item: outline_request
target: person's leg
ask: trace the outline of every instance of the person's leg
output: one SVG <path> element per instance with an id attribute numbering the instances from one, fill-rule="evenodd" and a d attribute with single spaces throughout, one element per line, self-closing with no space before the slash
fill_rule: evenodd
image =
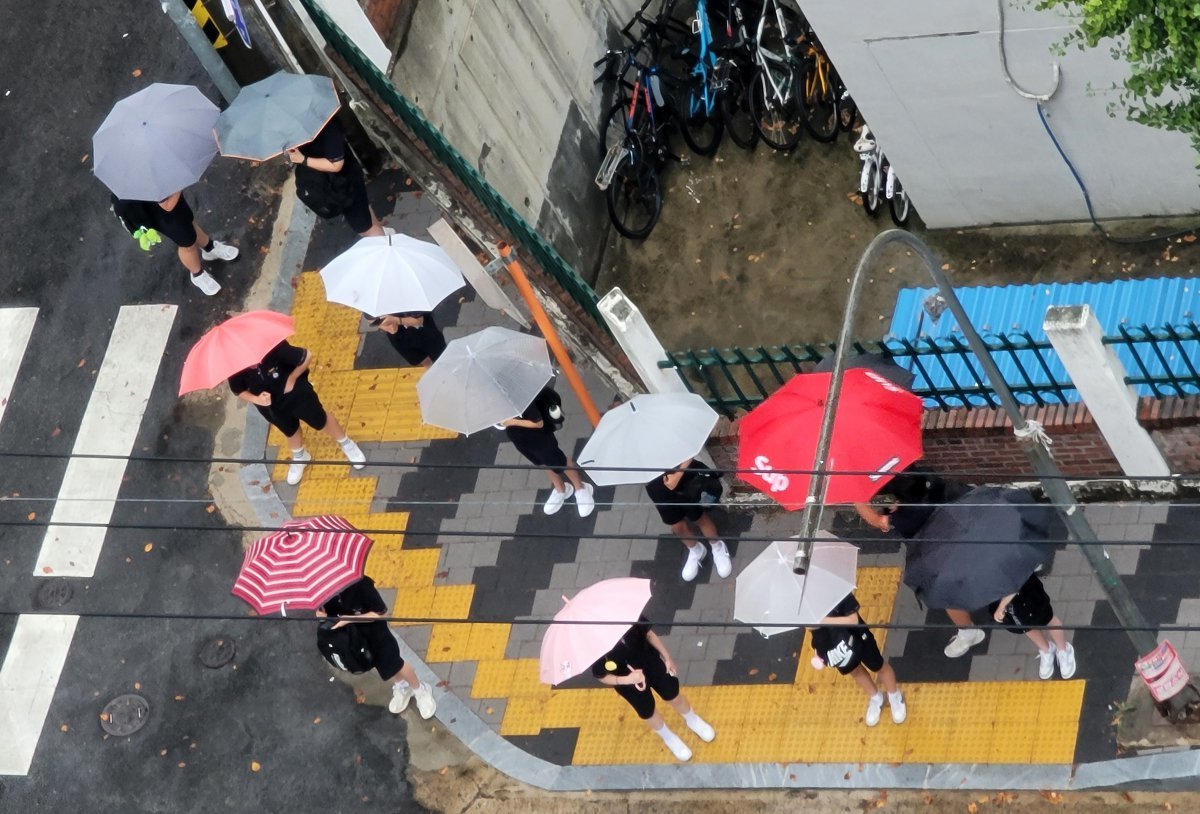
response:
<path id="1" fill-rule="evenodd" d="M 200 255 L 200 247 L 202 244 L 198 241 L 189 246 L 181 246 L 177 247 L 177 254 L 181 263 L 191 275 L 196 275 L 201 274 L 203 270 Z M 196 232 L 200 233 L 199 228 Z"/>
<path id="2" fill-rule="evenodd" d="M 686 725 L 699 737 L 706 742 L 711 742 L 715 737 L 715 729 L 706 721 L 699 716 L 684 695 L 680 692 L 668 702 L 672 707 L 684 720 Z"/>
<path id="3" fill-rule="evenodd" d="M 302 428 L 297 428 L 294 434 L 286 438 L 287 442 L 294 458 L 296 453 L 304 451 L 304 441 Z"/>
<path id="4" fill-rule="evenodd" d="M 383 227 L 372 208 L 369 207 L 371 220 L 371 226 L 366 231 L 360 232 L 360 236 L 365 237 L 384 236 L 385 232 Z"/>
<path id="5" fill-rule="evenodd" d="M 878 694 L 878 688 L 875 680 L 865 666 L 859 663 L 849 675 L 853 678 L 856 684 L 870 697 Z"/>
<path id="6" fill-rule="evenodd" d="M 565 483 L 563 477 L 557 472 L 551 469 L 544 470 L 545 471 L 550 481 L 554 491 L 562 493 L 565 489 Z"/>
<path id="7" fill-rule="evenodd" d="M 891 695 L 898 691 L 898 685 L 894 670 L 890 664 L 885 662 L 883 666 L 878 672 L 876 678 L 877 685 L 881 685 L 885 692 Z"/>
<path id="8" fill-rule="evenodd" d="M 1039 652 L 1046 651 L 1049 647 L 1046 637 L 1041 630 L 1035 629 L 1030 629 L 1025 634 L 1035 645 Z"/>
<path id="9" fill-rule="evenodd" d="M 1068 644 L 1061 620 L 1056 615 L 1050 620 L 1048 632 L 1057 649 L 1061 651 L 1067 649 Z"/>
<path id="10" fill-rule="evenodd" d="M 340 441 L 347 437 L 344 429 L 335 416 L 327 410 L 325 414 L 326 418 L 322 431 L 336 441 Z"/>
<path id="11" fill-rule="evenodd" d="M 365 455 L 354 441 L 349 438 L 343 427 L 332 413 L 324 411 L 324 424 L 319 429 L 335 440 L 355 469 L 362 469 L 366 461 Z"/>
<path id="12" fill-rule="evenodd" d="M 1061 621 L 1057 616 L 1053 616 L 1049 623 L 1049 635 L 1054 643 L 1055 651 L 1054 655 L 1059 669 L 1060 676 L 1064 679 L 1072 679 L 1077 667 L 1074 648 L 1066 638 Z"/>
<path id="13" fill-rule="evenodd" d="M 694 522 L 700 533 L 710 540 L 717 540 L 721 538 L 715 525 L 708 512 L 702 512 L 700 517 Z"/>
<path id="14" fill-rule="evenodd" d="M 680 538 L 682 543 L 690 550 L 698 545 L 698 541 L 693 537 L 691 525 L 686 519 L 683 519 L 671 524 L 670 528 L 674 534 Z"/>
<path id="15" fill-rule="evenodd" d="M 877 672 L 877 684 L 882 686 L 886 693 L 893 723 L 901 724 L 907 719 L 907 710 L 905 700 L 897 681 L 894 670 L 886 660 Z"/>
<path id="16" fill-rule="evenodd" d="M 698 529 L 709 542 L 713 558 L 714 567 L 719 577 L 726 578 L 732 573 L 732 565 L 730 555 L 726 544 L 720 537 L 714 522 L 707 511 L 702 511 L 695 522 Z"/>
<path id="17" fill-rule="evenodd" d="M 591 515 L 595 509 L 594 490 L 591 484 L 583 480 L 575 462 L 568 457 L 563 471 L 574 487 L 574 494 L 579 515 L 584 518 Z"/>
<path id="18" fill-rule="evenodd" d="M 287 436 L 287 441 L 291 454 L 291 462 L 288 467 L 286 475 L 286 483 L 294 486 L 300 483 L 308 462 L 312 459 L 310 453 L 305 449 L 304 444 L 303 432 L 297 420 L 294 433 Z"/>
<path id="19" fill-rule="evenodd" d="M 950 608 L 945 611 L 951 622 L 961 629 L 973 627 L 973 622 L 971 618 L 970 613 L 964 610 Z"/>

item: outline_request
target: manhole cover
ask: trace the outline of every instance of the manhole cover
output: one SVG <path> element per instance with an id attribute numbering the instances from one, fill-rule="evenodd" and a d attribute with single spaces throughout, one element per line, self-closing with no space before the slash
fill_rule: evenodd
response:
<path id="1" fill-rule="evenodd" d="M 69 581 L 62 579 L 53 579 L 45 582 L 37 589 L 36 600 L 38 606 L 46 609 L 63 607 L 72 599 L 73 589 Z"/>
<path id="2" fill-rule="evenodd" d="M 229 637 L 220 637 L 208 641 L 202 648 L 200 652 L 200 661 L 206 667 L 216 669 L 224 666 L 232 660 L 236 653 L 236 648 L 233 640 Z"/>
<path id="3" fill-rule="evenodd" d="M 100 717 L 102 729 L 109 734 L 122 737 L 130 735 L 141 729 L 148 720 L 149 705 L 145 698 L 135 694 L 127 694 L 119 696 L 108 703 L 102 712 Z"/>

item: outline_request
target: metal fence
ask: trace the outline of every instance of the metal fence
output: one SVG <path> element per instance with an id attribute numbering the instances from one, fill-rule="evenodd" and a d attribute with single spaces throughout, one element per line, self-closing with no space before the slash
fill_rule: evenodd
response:
<path id="1" fill-rule="evenodd" d="M 688 388 L 704 396 L 719 411 L 732 418 L 738 409 L 751 409 L 798 372 L 807 372 L 835 349 L 831 343 L 697 349 L 668 352 L 668 359 L 659 362 L 659 368 L 675 369 Z M 924 398 L 929 408 L 996 407 L 1000 404 L 978 361 L 960 336 L 854 342 L 853 352 L 881 354 L 915 375 L 913 391 Z M 1141 394 L 1158 397 L 1200 394 L 1200 374 L 1195 360 L 1200 359 L 1200 326 L 1191 322 L 1168 327 L 1122 326 L 1117 335 L 1102 338 L 1127 368 L 1126 382 Z M 1021 403 L 1044 405 L 1079 401 L 1079 396 L 1050 342 L 1026 332 L 986 336 L 985 341 L 1012 392 Z"/>
<path id="2" fill-rule="evenodd" d="M 313 0 L 300 0 L 329 44 L 388 106 L 433 154 L 486 208 L 497 221 L 580 306 L 607 332 L 607 326 L 597 307 L 598 296 L 572 267 L 507 201 L 408 99 L 397 90 L 388 76 L 372 63 Z"/>

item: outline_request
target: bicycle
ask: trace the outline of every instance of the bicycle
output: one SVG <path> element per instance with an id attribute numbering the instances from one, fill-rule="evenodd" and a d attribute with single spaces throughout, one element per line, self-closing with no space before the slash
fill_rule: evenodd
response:
<path id="1" fill-rule="evenodd" d="M 804 126 L 814 139 L 823 143 L 833 142 L 838 135 L 840 122 L 839 105 L 844 87 L 832 64 L 820 46 L 812 29 L 806 25 L 804 34 L 805 50 L 802 58 L 803 92 L 800 97 L 801 106 L 804 112 Z"/>
<path id="2" fill-rule="evenodd" d="M 853 147 L 863 164 L 860 174 L 859 188 L 864 208 L 870 216 L 876 215 L 885 197 L 888 201 L 891 219 L 898 226 L 906 226 L 912 211 L 911 200 L 890 163 L 882 151 L 868 126 L 864 125 L 859 138 Z"/>
<path id="3" fill-rule="evenodd" d="M 780 0 L 764 0 L 749 50 L 755 69 L 750 88 L 750 111 L 761 138 L 774 149 L 785 152 L 794 149 L 799 141 L 804 120 L 799 98 L 803 90 L 798 47 L 801 34 L 801 25 L 795 12 L 781 5 Z"/>

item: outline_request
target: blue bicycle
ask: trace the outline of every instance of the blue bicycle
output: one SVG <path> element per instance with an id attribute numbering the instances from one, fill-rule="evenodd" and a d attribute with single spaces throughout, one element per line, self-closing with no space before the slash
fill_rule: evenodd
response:
<path id="1" fill-rule="evenodd" d="M 682 61 L 687 78 L 680 94 L 680 113 L 684 126 L 683 135 L 692 151 L 702 155 L 713 155 L 718 148 L 723 134 L 725 116 L 721 101 L 722 93 L 736 67 L 731 61 L 719 55 L 714 45 L 712 22 L 709 15 L 707 0 L 696 0 L 694 13 L 684 24 L 691 35 L 681 46 L 674 56 Z M 667 3 L 673 7 L 672 0 Z"/>

